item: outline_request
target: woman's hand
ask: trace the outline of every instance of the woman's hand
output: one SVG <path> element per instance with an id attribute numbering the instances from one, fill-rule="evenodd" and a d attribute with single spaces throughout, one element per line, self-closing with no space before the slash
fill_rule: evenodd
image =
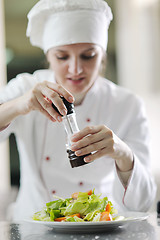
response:
<path id="1" fill-rule="evenodd" d="M 64 115 L 67 113 L 67 110 L 60 96 L 62 96 L 68 101 L 69 101 L 71 104 L 74 100 L 73 96 L 65 89 L 62 86 L 55 83 L 45 81 L 41 83 L 36 84 L 34 88 L 27 92 L 23 95 L 0 105 L 0 130 L 4 129 L 7 126 L 17 117 L 21 115 L 24 115 L 34 110 L 37 110 L 44 114 L 46 117 L 54 122 L 56 121 L 60 122 L 62 121 L 62 117 L 57 111 L 53 109 L 52 104 L 53 103 L 61 114 Z"/>
<path id="2" fill-rule="evenodd" d="M 132 169 L 133 167 L 133 155 L 131 149 L 121 140 L 108 128 L 104 125 L 100 125 L 102 126 L 89 126 L 85 128 L 79 132 L 73 135 L 71 139 L 73 143 L 70 150 L 75 151 L 76 156 L 81 156 L 92 152 L 92 154 L 88 156 L 83 159 L 87 162 L 90 162 L 103 156 L 108 156 L 114 159 L 115 159 L 117 165 L 119 170 L 122 171 L 128 171 Z"/>
<path id="3" fill-rule="evenodd" d="M 68 101 L 72 103 L 74 100 L 73 96 L 65 89 L 60 85 L 55 83 L 45 81 L 41 83 L 39 83 L 32 89 L 24 95 L 20 97 L 18 102 L 19 104 L 19 112 L 24 115 L 34 110 L 38 110 L 51 120 L 54 122 L 56 121 L 61 122 L 62 120 L 61 114 L 66 116 L 67 110 L 61 98 L 60 99 L 60 95 L 62 96 Z M 54 110 L 52 106 L 52 103 L 56 106 L 61 115 Z"/>

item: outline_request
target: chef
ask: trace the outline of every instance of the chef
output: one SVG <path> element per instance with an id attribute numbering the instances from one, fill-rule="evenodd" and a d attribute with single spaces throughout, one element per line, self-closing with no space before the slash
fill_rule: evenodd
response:
<path id="1" fill-rule="evenodd" d="M 73 192 L 84 191 L 95 189 L 95 193 L 102 193 L 102 196 L 107 196 L 120 211 L 147 211 L 151 206 L 155 197 L 156 189 L 154 181 L 151 175 L 149 144 L 150 138 L 144 106 L 142 101 L 139 97 L 134 95 L 128 90 L 116 85 L 102 76 L 102 70 L 108 39 L 108 30 L 112 17 L 111 9 L 105 1 L 101 0 L 40 0 L 31 10 L 28 15 L 27 35 L 32 45 L 43 49 L 49 64 L 49 69 L 38 70 L 32 74 L 24 73 L 20 74 L 9 82 L 0 92 L 0 141 L 6 139 L 11 133 L 15 133 L 20 159 L 20 187 L 17 199 L 13 209 L 13 220 L 20 220 L 32 215 L 36 211 L 41 210 L 45 203 L 53 199 L 53 194 L 63 197 L 69 197 Z M 65 146 L 65 134 L 63 124 L 63 118 L 66 114 L 66 108 L 60 96 L 64 97 L 67 101 L 75 105 L 77 121 L 80 131 L 72 136 L 72 144 L 71 149 L 78 156 L 93 153 L 84 159 L 87 164 L 76 168 L 71 168 Z M 53 109 L 52 103 L 57 107 L 59 113 Z"/>

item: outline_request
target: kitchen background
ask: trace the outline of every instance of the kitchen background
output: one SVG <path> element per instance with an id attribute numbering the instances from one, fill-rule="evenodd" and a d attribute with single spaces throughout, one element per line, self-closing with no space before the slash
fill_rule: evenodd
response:
<path id="1" fill-rule="evenodd" d="M 156 210 L 156 203 L 160 198 L 160 109 L 160 0 L 107 0 L 108 4 L 112 7 L 114 18 L 109 30 L 109 41 L 107 57 L 107 62 L 106 77 L 116 83 L 128 88 L 143 98 L 145 102 L 151 131 L 152 163 L 152 171 L 158 186 L 157 197 L 151 210 Z M 27 23 L 27 13 L 38 0 L 0 0 L 0 87 L 19 73 L 26 72 L 32 73 L 37 69 L 46 67 L 46 61 L 42 51 L 40 49 L 31 46 L 25 34 Z M 9 141 L 0 144 L 0 220 L 5 219 L 6 213 L 6 206 L 11 202 L 15 200 L 18 190 L 20 173 L 19 170 L 19 159 L 14 136 L 10 135 Z"/>

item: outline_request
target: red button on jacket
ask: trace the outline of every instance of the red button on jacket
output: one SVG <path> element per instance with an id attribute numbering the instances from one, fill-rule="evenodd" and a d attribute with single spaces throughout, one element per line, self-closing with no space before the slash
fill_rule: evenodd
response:
<path id="1" fill-rule="evenodd" d="M 79 182 L 79 185 L 82 186 L 83 184 L 83 182 Z"/>
<path id="2" fill-rule="evenodd" d="M 92 120 L 89 118 L 87 118 L 86 121 L 89 122 Z"/>

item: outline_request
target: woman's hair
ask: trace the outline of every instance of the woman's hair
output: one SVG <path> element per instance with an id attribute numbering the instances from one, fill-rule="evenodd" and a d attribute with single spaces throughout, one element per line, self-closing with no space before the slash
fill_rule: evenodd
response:
<path id="1" fill-rule="evenodd" d="M 101 64 L 100 71 L 99 72 L 100 76 L 104 77 L 106 72 L 107 56 L 106 50 L 105 52 L 103 49 L 103 55 Z"/>

